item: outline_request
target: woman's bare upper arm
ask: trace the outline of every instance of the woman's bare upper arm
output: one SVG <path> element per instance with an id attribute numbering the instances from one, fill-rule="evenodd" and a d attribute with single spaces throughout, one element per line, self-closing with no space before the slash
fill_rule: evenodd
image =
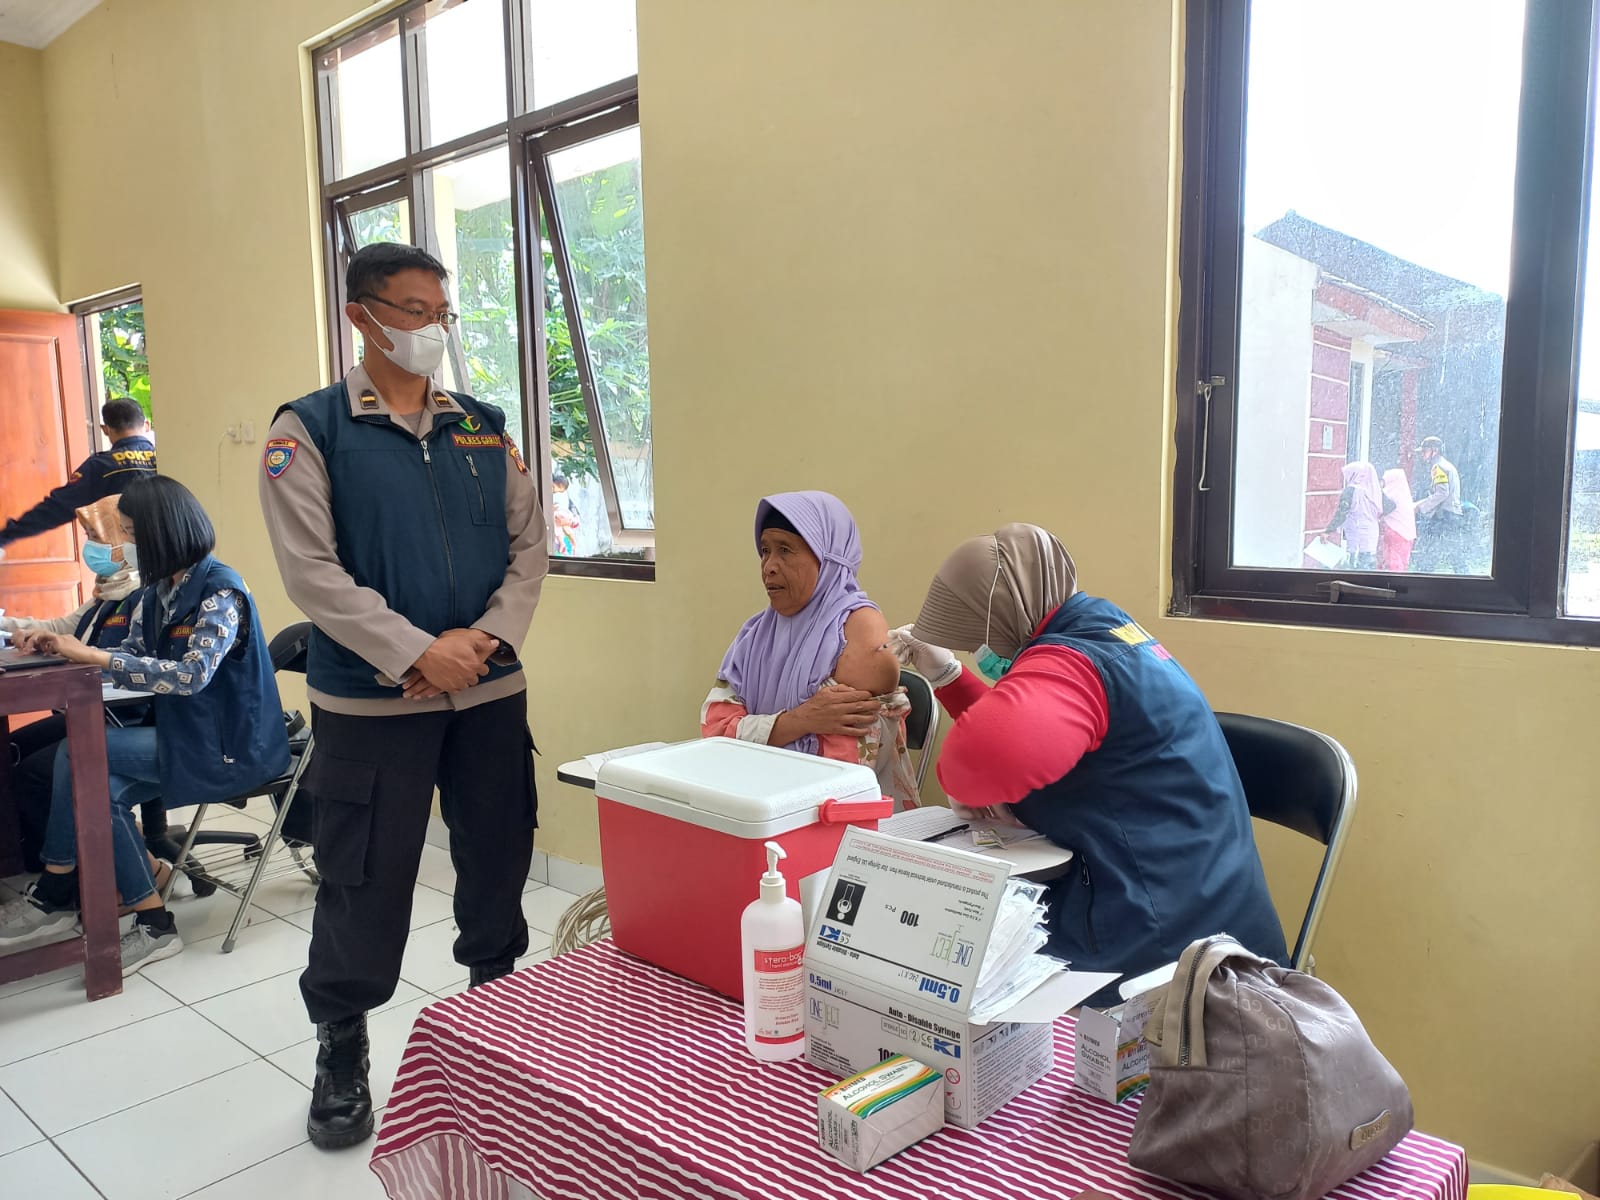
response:
<path id="1" fill-rule="evenodd" d="M 898 685 L 899 666 L 892 651 L 888 649 L 888 624 L 882 613 L 874 607 L 863 607 L 852 612 L 846 619 L 844 626 L 845 645 L 835 668 L 834 677 L 839 683 L 878 695 L 890 692 Z"/>

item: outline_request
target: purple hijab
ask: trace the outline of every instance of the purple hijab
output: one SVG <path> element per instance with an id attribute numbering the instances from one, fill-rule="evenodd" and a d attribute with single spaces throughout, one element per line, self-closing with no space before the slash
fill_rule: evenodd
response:
<path id="1" fill-rule="evenodd" d="M 766 496 L 757 507 L 754 536 L 758 546 L 763 522 L 773 508 L 790 521 L 821 563 L 816 589 L 805 607 L 793 617 L 783 617 L 769 606 L 748 620 L 734 638 L 718 672 L 752 714 L 778 713 L 795 707 L 811 697 L 832 672 L 844 645 L 843 624 L 850 613 L 862 607 L 876 607 L 860 588 L 855 576 L 862 558 L 858 531 L 846 506 L 830 493 L 811 491 Z M 788 748 L 816 754 L 817 738 L 809 734 Z"/>

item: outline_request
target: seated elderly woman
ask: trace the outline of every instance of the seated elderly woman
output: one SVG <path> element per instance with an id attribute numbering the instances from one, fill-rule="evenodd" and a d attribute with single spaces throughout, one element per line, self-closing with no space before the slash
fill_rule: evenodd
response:
<path id="1" fill-rule="evenodd" d="M 776 494 L 761 500 L 756 512 L 755 537 L 768 607 L 745 622 L 725 655 L 717 683 L 702 705 L 702 736 L 729 736 L 874 767 L 885 793 L 903 805 L 916 803 L 915 784 L 903 732 L 909 704 L 898 686 L 899 666 L 888 644 L 887 621 L 856 581 L 862 554 L 856 526 L 845 504 L 826 492 Z"/>

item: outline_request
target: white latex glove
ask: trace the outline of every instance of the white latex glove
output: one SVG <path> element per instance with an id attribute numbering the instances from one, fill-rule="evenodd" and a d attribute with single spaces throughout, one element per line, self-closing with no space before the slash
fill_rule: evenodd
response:
<path id="1" fill-rule="evenodd" d="M 890 631 L 889 646 L 901 664 L 912 668 L 929 680 L 933 687 L 940 688 L 953 681 L 960 675 L 961 667 L 951 650 L 929 644 L 914 637 L 910 632 L 913 626 L 908 625 Z"/>

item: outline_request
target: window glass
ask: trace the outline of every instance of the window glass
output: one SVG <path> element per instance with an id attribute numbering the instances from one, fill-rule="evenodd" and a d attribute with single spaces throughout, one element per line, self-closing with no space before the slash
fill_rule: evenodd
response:
<path id="1" fill-rule="evenodd" d="M 1500 390 L 1521 71 L 1523 6 L 1499 0 L 1253 0 L 1250 17 L 1238 379 L 1225 382 L 1236 397 L 1231 559 L 1235 567 L 1355 569 L 1483 576 L 1490 571 L 1501 400 Z"/>
<path id="2" fill-rule="evenodd" d="M 406 150 L 403 92 L 398 24 L 392 22 L 366 36 L 322 56 L 320 64 L 324 77 L 330 79 L 336 98 L 334 141 L 335 177 L 346 178 L 402 157 Z"/>
<path id="3" fill-rule="evenodd" d="M 517 445 L 527 447 L 528 439 L 524 436 L 520 384 L 518 315 L 508 150 L 502 147 L 431 170 L 433 226 L 450 279 L 446 286 L 452 308 L 460 314 L 443 371 L 447 388 L 468 393 L 500 410 Z"/>
<path id="4" fill-rule="evenodd" d="M 570 262 L 574 296 L 588 350 L 623 529 L 653 529 L 653 470 L 639 133 L 635 126 L 552 153 L 548 159 L 561 229 Z"/>
<path id="5" fill-rule="evenodd" d="M 530 0 L 530 25 L 532 42 L 533 108 L 541 109 L 638 73 L 637 42 L 634 0 Z"/>
<path id="6" fill-rule="evenodd" d="M 402 198 L 347 213 L 354 242 L 351 251 L 379 242 L 411 243 L 411 232 L 409 202 Z M 364 339 L 359 331 L 348 327 L 353 362 L 359 361 L 364 352 Z"/>
<path id="7" fill-rule="evenodd" d="M 92 358 L 91 382 L 93 393 L 91 404 L 93 412 L 98 414 L 105 401 L 118 398 L 130 398 L 138 402 L 147 420 L 152 420 L 150 377 L 145 340 L 145 324 L 142 298 L 128 303 L 85 315 L 83 320 L 85 346 Z"/>
<path id="8" fill-rule="evenodd" d="M 506 88 L 502 0 L 434 0 L 426 6 L 424 27 L 428 114 L 428 145 L 439 145 L 506 119 Z"/>
<path id="9" fill-rule="evenodd" d="M 1565 611 L 1574 616 L 1600 617 L 1600 239 L 1597 235 L 1597 214 L 1600 210 L 1600 174 L 1595 153 L 1591 148 L 1590 205 L 1580 340 L 1569 515 Z"/>

